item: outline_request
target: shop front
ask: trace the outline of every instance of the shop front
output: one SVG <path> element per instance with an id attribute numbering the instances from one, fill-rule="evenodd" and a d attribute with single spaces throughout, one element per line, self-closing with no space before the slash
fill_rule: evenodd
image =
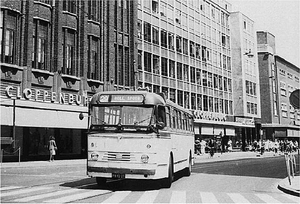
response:
<path id="1" fill-rule="evenodd" d="M 58 95 L 55 93 L 48 93 L 37 90 L 29 89 L 25 90 L 18 95 L 18 90 L 16 87 L 8 86 L 0 90 L 4 90 L 1 94 L 1 148 L 3 156 L 3 161 L 16 161 L 18 154 L 16 151 L 20 149 L 21 161 L 36 160 L 49 160 L 48 140 L 50 136 L 54 136 L 58 147 L 56 159 L 77 158 L 84 158 L 86 155 L 86 135 L 88 123 L 88 117 L 85 117 L 81 121 L 78 114 L 82 113 L 87 116 L 87 98 L 78 98 L 81 97 L 73 94 L 62 93 Z"/>

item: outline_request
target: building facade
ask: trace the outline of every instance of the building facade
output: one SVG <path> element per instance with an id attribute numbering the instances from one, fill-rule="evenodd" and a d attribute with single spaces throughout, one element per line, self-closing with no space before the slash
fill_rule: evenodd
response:
<path id="1" fill-rule="evenodd" d="M 261 93 L 265 93 L 261 97 L 262 110 L 261 113 L 261 120 L 263 132 L 263 137 L 266 139 L 299 139 L 300 135 L 300 111 L 293 108 L 294 107 L 290 104 L 289 97 L 294 90 L 300 89 L 299 77 L 300 75 L 300 69 L 280 56 L 276 55 L 275 36 L 268 32 L 264 31 L 258 31 L 257 34 L 258 56 L 259 62 L 260 84 L 260 89 Z"/>
<path id="2" fill-rule="evenodd" d="M 28 160 L 48 157 L 47 143 L 50 135 L 55 136 L 58 147 L 58 158 L 85 157 L 86 149 L 86 131 L 88 123 L 88 118 L 79 121 L 79 114 L 83 112 L 86 117 L 89 98 L 95 93 L 103 90 L 132 89 L 136 86 L 135 81 L 136 74 L 135 67 L 137 52 L 135 48 L 137 8 L 135 1 L 126 1 L 64 0 L 60 1 L 50 0 L 31 0 L 27 1 L 5 0 L 1 2 L 0 23 L 1 97 L 1 147 L 6 154 L 4 160 L 10 156 L 20 146 L 22 160 Z"/>
<path id="3" fill-rule="evenodd" d="M 195 116 L 195 134 L 199 139 L 218 138 L 225 135 L 236 139 L 236 134 L 235 129 L 238 127 L 250 126 L 243 124 L 243 121 L 234 122 L 234 101 L 232 55 L 232 50 L 230 16 L 231 5 L 227 1 L 179 0 L 147 0 L 149 1 L 138 0 L 138 21 L 137 25 L 138 47 L 138 86 L 143 88 L 147 87 L 154 92 L 164 92 L 169 99 L 182 106 L 193 111 Z M 259 116 L 258 114 L 251 114 L 252 115 Z"/>
<path id="4" fill-rule="evenodd" d="M 232 53 L 232 67 L 233 79 L 234 117 L 236 122 L 241 122 L 245 125 L 236 129 L 237 134 L 239 139 L 243 140 L 243 148 L 247 144 L 260 139 L 260 133 L 255 124 L 260 123 L 261 113 L 259 81 L 259 76 L 257 50 L 256 29 L 255 31 L 254 21 L 240 12 L 234 12 L 230 13 Z"/>

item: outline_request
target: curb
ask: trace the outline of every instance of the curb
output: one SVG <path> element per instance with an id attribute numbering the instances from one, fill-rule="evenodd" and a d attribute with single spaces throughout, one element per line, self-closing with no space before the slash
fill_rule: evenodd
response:
<path id="1" fill-rule="evenodd" d="M 287 178 L 285 179 L 278 184 L 278 189 L 284 192 L 285 193 L 295 196 L 300 197 L 300 190 L 295 190 L 297 189 L 292 188 L 285 184 Z"/>

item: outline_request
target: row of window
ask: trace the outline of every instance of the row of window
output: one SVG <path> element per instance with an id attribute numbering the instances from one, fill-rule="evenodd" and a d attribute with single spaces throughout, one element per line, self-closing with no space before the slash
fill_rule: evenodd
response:
<path id="1" fill-rule="evenodd" d="M 232 115 L 233 113 L 233 102 L 230 100 L 225 99 L 206 95 L 204 94 L 198 94 L 180 90 L 178 90 L 166 87 L 161 87 L 157 85 L 153 85 L 151 84 L 145 83 L 145 87 L 148 87 L 150 91 L 154 92 L 155 93 L 159 93 L 163 92 L 164 93 L 168 96 L 170 100 L 187 109 L 206 111 L 219 113 L 223 113 Z M 141 83 L 140 86 L 142 87 Z"/>
<path id="2" fill-rule="evenodd" d="M 182 80 L 188 82 L 195 83 L 199 85 L 203 85 L 204 87 L 208 87 L 226 91 L 232 92 L 232 79 L 216 74 L 194 67 L 162 57 L 146 52 L 144 52 L 144 56 L 143 60 L 144 66 L 142 66 L 142 58 L 141 60 L 142 51 L 139 51 L 138 67 L 141 71 L 144 67 L 144 71 L 156 74 L 160 74 L 163 76 L 169 77 L 175 79 Z M 256 95 L 256 91 L 252 93 L 253 91 L 253 88 L 251 88 L 251 93 L 254 94 Z M 254 88 L 256 90 L 256 85 Z"/>
<path id="3" fill-rule="evenodd" d="M 140 8 L 143 3 L 143 9 L 154 14 L 159 14 L 167 17 L 173 20 L 174 10 L 174 6 L 176 9 L 176 14 L 175 18 L 178 23 L 182 22 L 182 25 L 185 26 L 187 25 L 188 14 L 194 10 L 199 14 L 198 12 L 200 12 L 206 17 L 211 19 L 225 27 L 229 27 L 229 18 L 227 14 L 220 10 L 216 8 L 207 1 L 201 0 L 188 0 L 189 5 L 187 5 L 186 0 L 182 1 L 166 0 L 157 1 L 159 0 L 139 0 L 138 5 Z M 227 3 L 224 8 L 227 9 Z"/>
<path id="4" fill-rule="evenodd" d="M 231 59 L 230 57 L 218 52 L 214 49 L 213 50 L 207 47 L 208 46 L 201 45 L 195 42 L 182 37 L 183 36 L 177 35 L 175 36 L 174 34 L 163 29 L 159 29 L 158 27 L 154 26 L 147 22 L 144 22 L 144 32 L 142 32 L 141 21 L 138 21 L 138 38 L 143 39 L 147 42 L 152 43 L 171 50 L 176 50 L 177 53 L 182 53 L 203 61 L 206 62 L 206 61 L 211 62 L 216 66 L 221 67 L 221 66 L 225 69 L 231 70 Z M 229 45 L 230 44 L 229 40 L 229 36 L 225 36 L 225 34 L 222 34 L 221 39 L 223 46 Z"/>
<path id="5" fill-rule="evenodd" d="M 165 109 L 166 114 L 165 123 L 167 126 L 173 129 L 184 130 L 193 132 L 193 120 L 192 116 L 182 111 L 177 109 L 170 106 L 166 106 Z"/>
<path id="6" fill-rule="evenodd" d="M 1 10 L 0 15 L 0 36 L 1 44 L 0 53 L 1 62 L 12 64 L 16 64 L 17 51 L 21 48 L 17 44 L 20 40 L 17 39 L 20 31 L 17 26 L 19 22 L 18 14 L 9 10 Z M 51 71 L 55 71 L 50 65 L 50 46 L 51 42 L 50 37 L 51 27 L 50 23 L 42 20 L 33 19 L 33 32 L 32 39 L 33 37 L 32 54 L 32 68 Z M 79 75 L 76 62 L 77 57 L 76 55 L 78 47 L 77 44 L 78 33 L 74 30 L 65 28 L 63 30 L 63 43 L 62 41 L 63 58 L 62 73 L 77 76 Z M 95 79 L 100 79 L 101 74 L 100 73 L 99 47 L 100 39 L 93 36 L 88 36 L 88 78 Z"/>

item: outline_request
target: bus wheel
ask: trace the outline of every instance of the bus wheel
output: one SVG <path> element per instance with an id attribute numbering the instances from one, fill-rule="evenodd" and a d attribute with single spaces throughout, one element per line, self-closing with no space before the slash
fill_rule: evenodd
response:
<path id="1" fill-rule="evenodd" d="M 174 171 L 173 160 L 172 156 L 170 156 L 169 161 L 168 173 L 168 177 L 166 179 L 165 183 L 165 187 L 170 188 L 174 179 Z"/>
<path id="2" fill-rule="evenodd" d="M 191 175 L 192 167 L 192 158 L 190 153 L 188 161 L 188 167 L 186 167 L 185 172 L 184 172 L 186 176 L 190 176 Z"/>
<path id="3" fill-rule="evenodd" d="M 98 177 L 96 177 L 96 181 L 98 186 L 105 186 L 106 184 L 106 178 Z"/>

